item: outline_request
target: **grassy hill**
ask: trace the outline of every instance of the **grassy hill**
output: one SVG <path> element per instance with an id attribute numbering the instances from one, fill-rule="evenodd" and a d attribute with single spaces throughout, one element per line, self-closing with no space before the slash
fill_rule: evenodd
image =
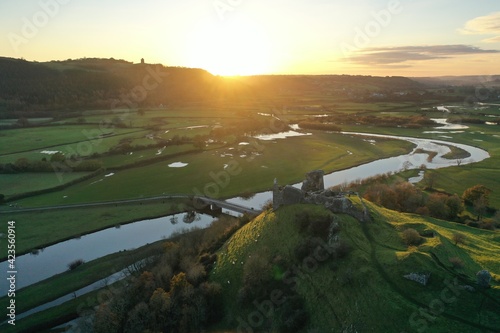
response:
<path id="1" fill-rule="evenodd" d="M 284 207 L 274 212 L 267 211 L 239 230 L 218 252 L 217 264 L 210 274 L 210 279 L 223 285 L 225 317 L 215 331 L 238 329 L 243 332 L 261 331 L 348 332 L 497 332 L 500 325 L 500 233 L 475 229 L 449 222 L 387 210 L 368 203 L 374 221 L 365 225 L 347 215 L 335 215 L 320 206 L 299 205 Z M 339 225 L 325 234 L 324 241 L 315 242 L 320 245 L 304 256 L 304 244 L 320 235 L 318 228 L 304 227 L 304 217 L 312 224 L 327 220 Z M 402 237 L 403 231 L 411 227 L 424 236 L 419 246 L 407 246 Z M 489 270 L 493 277 L 489 289 L 480 288 L 476 283 L 476 273 L 483 269 Z M 404 278 L 409 273 L 431 274 L 426 286 Z M 464 234 L 465 242 L 454 245 L 454 234 Z M 464 290 L 465 285 L 473 287 L 474 291 Z M 450 262 L 450 258 L 457 263 L 456 267 Z"/>

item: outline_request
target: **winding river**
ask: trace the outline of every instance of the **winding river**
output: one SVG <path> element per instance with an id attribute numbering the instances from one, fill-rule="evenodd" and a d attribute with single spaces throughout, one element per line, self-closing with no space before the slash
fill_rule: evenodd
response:
<path id="1" fill-rule="evenodd" d="M 88 261 L 108 255 L 119 251 L 133 249 L 169 237 L 175 232 L 187 227 L 195 226 L 199 228 L 207 227 L 214 219 L 207 215 L 198 215 L 198 221 L 188 225 L 182 222 L 186 217 L 186 213 L 154 219 L 141 221 L 121 226 L 120 228 L 110 228 L 84 236 L 78 239 L 73 239 L 50 246 L 44 249 L 37 254 L 27 254 L 16 258 L 16 264 L 18 268 L 17 283 L 17 289 L 25 287 L 67 270 L 69 263 L 77 259 Z M 364 133 L 344 132 L 343 135 L 360 136 L 365 136 L 372 144 L 376 144 L 377 139 L 394 139 L 405 140 L 413 143 L 417 146 L 413 152 L 400 156 L 381 159 L 351 168 L 334 172 L 324 176 L 325 188 L 389 172 L 396 172 L 406 169 L 417 169 L 424 165 L 430 169 L 440 168 L 457 165 L 457 160 L 446 159 L 441 157 L 450 151 L 449 146 L 455 146 L 470 153 L 470 157 L 459 162 L 465 164 L 482 161 L 490 156 L 487 151 L 475 147 L 446 141 Z M 266 191 L 255 195 L 250 199 L 232 198 L 226 201 L 259 209 L 264 203 L 272 198 L 272 191 Z M 422 153 L 413 153 L 418 148 L 428 151 L 435 151 L 439 153 L 431 162 L 427 161 L 428 154 Z M 2 279 L 0 287 L 0 296 L 6 295 L 8 289 L 6 279 Z M 0 263 L 0 270 L 7 272 L 7 261 Z M 301 182 L 293 185 L 299 187 Z"/>
<path id="2" fill-rule="evenodd" d="M 365 133 L 349 132 L 343 132 L 344 135 L 363 136 L 369 138 L 371 143 L 376 144 L 377 138 L 388 139 L 396 139 L 408 141 L 414 143 L 416 146 L 414 150 L 408 154 L 381 159 L 347 169 L 341 170 L 325 175 L 324 180 L 325 188 L 339 185 L 361 179 L 365 179 L 374 176 L 390 172 L 397 172 L 407 169 L 419 169 L 423 164 L 429 169 L 437 169 L 451 166 L 455 166 L 459 163 L 462 165 L 479 162 L 490 157 L 489 153 L 482 149 L 468 145 L 439 140 L 386 135 Z M 265 191 L 257 194 L 249 199 L 244 199 L 239 197 L 226 200 L 226 201 L 237 204 L 256 208 L 260 207 L 272 198 L 272 191 Z M 468 152 L 470 157 L 460 160 L 443 158 L 443 156 L 450 152 L 449 146 L 454 146 Z M 428 154 L 424 153 L 414 153 L 419 149 L 430 151 L 436 151 L 438 154 L 431 161 L 427 161 Z M 300 187 L 302 183 L 297 183 L 292 186 Z"/>

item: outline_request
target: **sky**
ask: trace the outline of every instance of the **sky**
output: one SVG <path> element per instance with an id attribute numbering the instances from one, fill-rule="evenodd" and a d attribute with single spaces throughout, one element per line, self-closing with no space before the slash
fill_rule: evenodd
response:
<path id="1" fill-rule="evenodd" d="M 13 1 L 0 0 L 0 56 L 39 61 L 91 58 L 112 58 L 138 62 L 143 57 L 147 63 L 160 63 L 164 65 L 203 68 L 217 75 L 290 74 L 347 74 L 393 76 L 495 75 L 500 73 L 500 1 L 496 0 L 184 0 L 30 0 Z"/>

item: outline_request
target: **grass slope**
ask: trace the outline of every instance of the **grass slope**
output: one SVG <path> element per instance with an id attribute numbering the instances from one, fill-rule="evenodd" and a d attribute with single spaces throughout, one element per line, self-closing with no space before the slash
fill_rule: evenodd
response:
<path id="1" fill-rule="evenodd" d="M 299 262 L 290 264 L 297 269 L 297 291 L 305 300 L 305 308 L 309 314 L 309 321 L 305 330 L 321 332 L 481 332 L 495 332 L 500 325 L 500 317 L 498 313 L 500 292 L 500 234 L 496 232 L 475 229 L 465 226 L 435 219 L 390 211 L 368 203 L 374 222 L 363 224 L 349 216 L 336 215 L 335 219 L 341 226 L 340 238 L 350 244 L 352 251 L 345 259 L 330 258 L 310 268 Z M 219 250 L 217 263 L 209 278 L 222 284 L 226 316 L 217 330 L 238 329 L 238 317 L 250 322 L 251 314 L 259 311 L 257 307 L 241 310 L 237 300 L 238 292 L 242 285 L 244 263 L 253 255 L 263 251 L 275 256 L 292 257 L 293 250 L 303 237 L 299 232 L 296 221 L 298 213 L 306 211 L 313 216 L 332 214 L 321 206 L 297 205 L 282 208 L 274 212 L 267 211 L 242 228 Z M 450 289 L 447 285 L 475 285 L 475 273 L 482 269 L 488 269 L 494 277 L 491 288 L 487 290 L 476 289 L 473 293 L 458 288 Z M 400 232 L 410 227 L 422 232 L 433 232 L 435 236 L 424 240 L 420 246 L 407 247 L 402 240 Z M 432 273 L 427 287 L 406 279 L 402 276 L 412 272 Z M 452 241 L 453 234 L 458 232 L 466 236 L 465 244 L 455 245 Z M 463 269 L 453 269 L 449 257 L 459 257 L 464 263 Z M 258 325 L 252 325 L 252 329 L 259 331 Z"/>

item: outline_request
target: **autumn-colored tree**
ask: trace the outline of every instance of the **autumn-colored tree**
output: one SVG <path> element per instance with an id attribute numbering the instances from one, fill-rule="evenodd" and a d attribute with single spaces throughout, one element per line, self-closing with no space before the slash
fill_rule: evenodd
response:
<path id="1" fill-rule="evenodd" d="M 30 166 L 30 161 L 26 158 L 20 158 L 16 160 L 14 164 L 16 168 L 20 171 L 26 171 Z"/>
<path id="2" fill-rule="evenodd" d="M 446 218 L 450 215 L 450 211 L 448 206 L 446 204 L 448 197 L 447 195 L 438 193 L 434 193 L 429 196 L 426 207 L 427 206 L 428 208 L 431 216 L 438 218 L 442 218 L 442 219 Z"/>
<path id="3" fill-rule="evenodd" d="M 487 210 L 489 201 L 486 195 L 481 195 L 478 199 L 473 202 L 474 211 L 476 212 L 477 218 L 478 221 L 482 219 Z"/>
<path id="4" fill-rule="evenodd" d="M 486 201 L 487 206 L 489 203 L 489 196 L 491 192 L 491 190 L 485 186 L 479 184 L 467 189 L 463 192 L 462 198 L 467 204 L 472 205 L 473 205 L 475 201 L 479 199 L 483 196 Z"/>
<path id="5" fill-rule="evenodd" d="M 369 188 L 364 195 L 364 198 L 379 205 L 383 206 L 390 209 L 398 209 L 397 201 L 397 197 L 395 191 L 385 184 L 375 184 Z"/>
<path id="6" fill-rule="evenodd" d="M 408 182 L 402 182 L 394 185 L 394 190 L 397 196 L 397 203 L 401 211 L 409 212 L 413 212 L 422 205 L 422 201 L 423 199 L 421 191 L 412 184 Z"/>
<path id="7" fill-rule="evenodd" d="M 98 308 L 95 313 L 94 320 L 94 331 L 97 333 L 111 333 L 118 332 L 120 328 L 120 322 L 116 313 L 113 312 L 108 303 L 102 303 Z"/>
<path id="8" fill-rule="evenodd" d="M 449 209 L 449 217 L 452 218 L 456 217 L 458 215 L 463 212 L 464 208 L 462 201 L 458 195 L 454 194 L 453 196 L 449 196 L 446 200 L 446 204 Z"/>
<path id="9" fill-rule="evenodd" d="M 438 174 L 434 171 L 426 171 L 425 175 L 424 176 L 424 182 L 428 188 L 432 190 L 433 189 L 438 177 Z"/>

